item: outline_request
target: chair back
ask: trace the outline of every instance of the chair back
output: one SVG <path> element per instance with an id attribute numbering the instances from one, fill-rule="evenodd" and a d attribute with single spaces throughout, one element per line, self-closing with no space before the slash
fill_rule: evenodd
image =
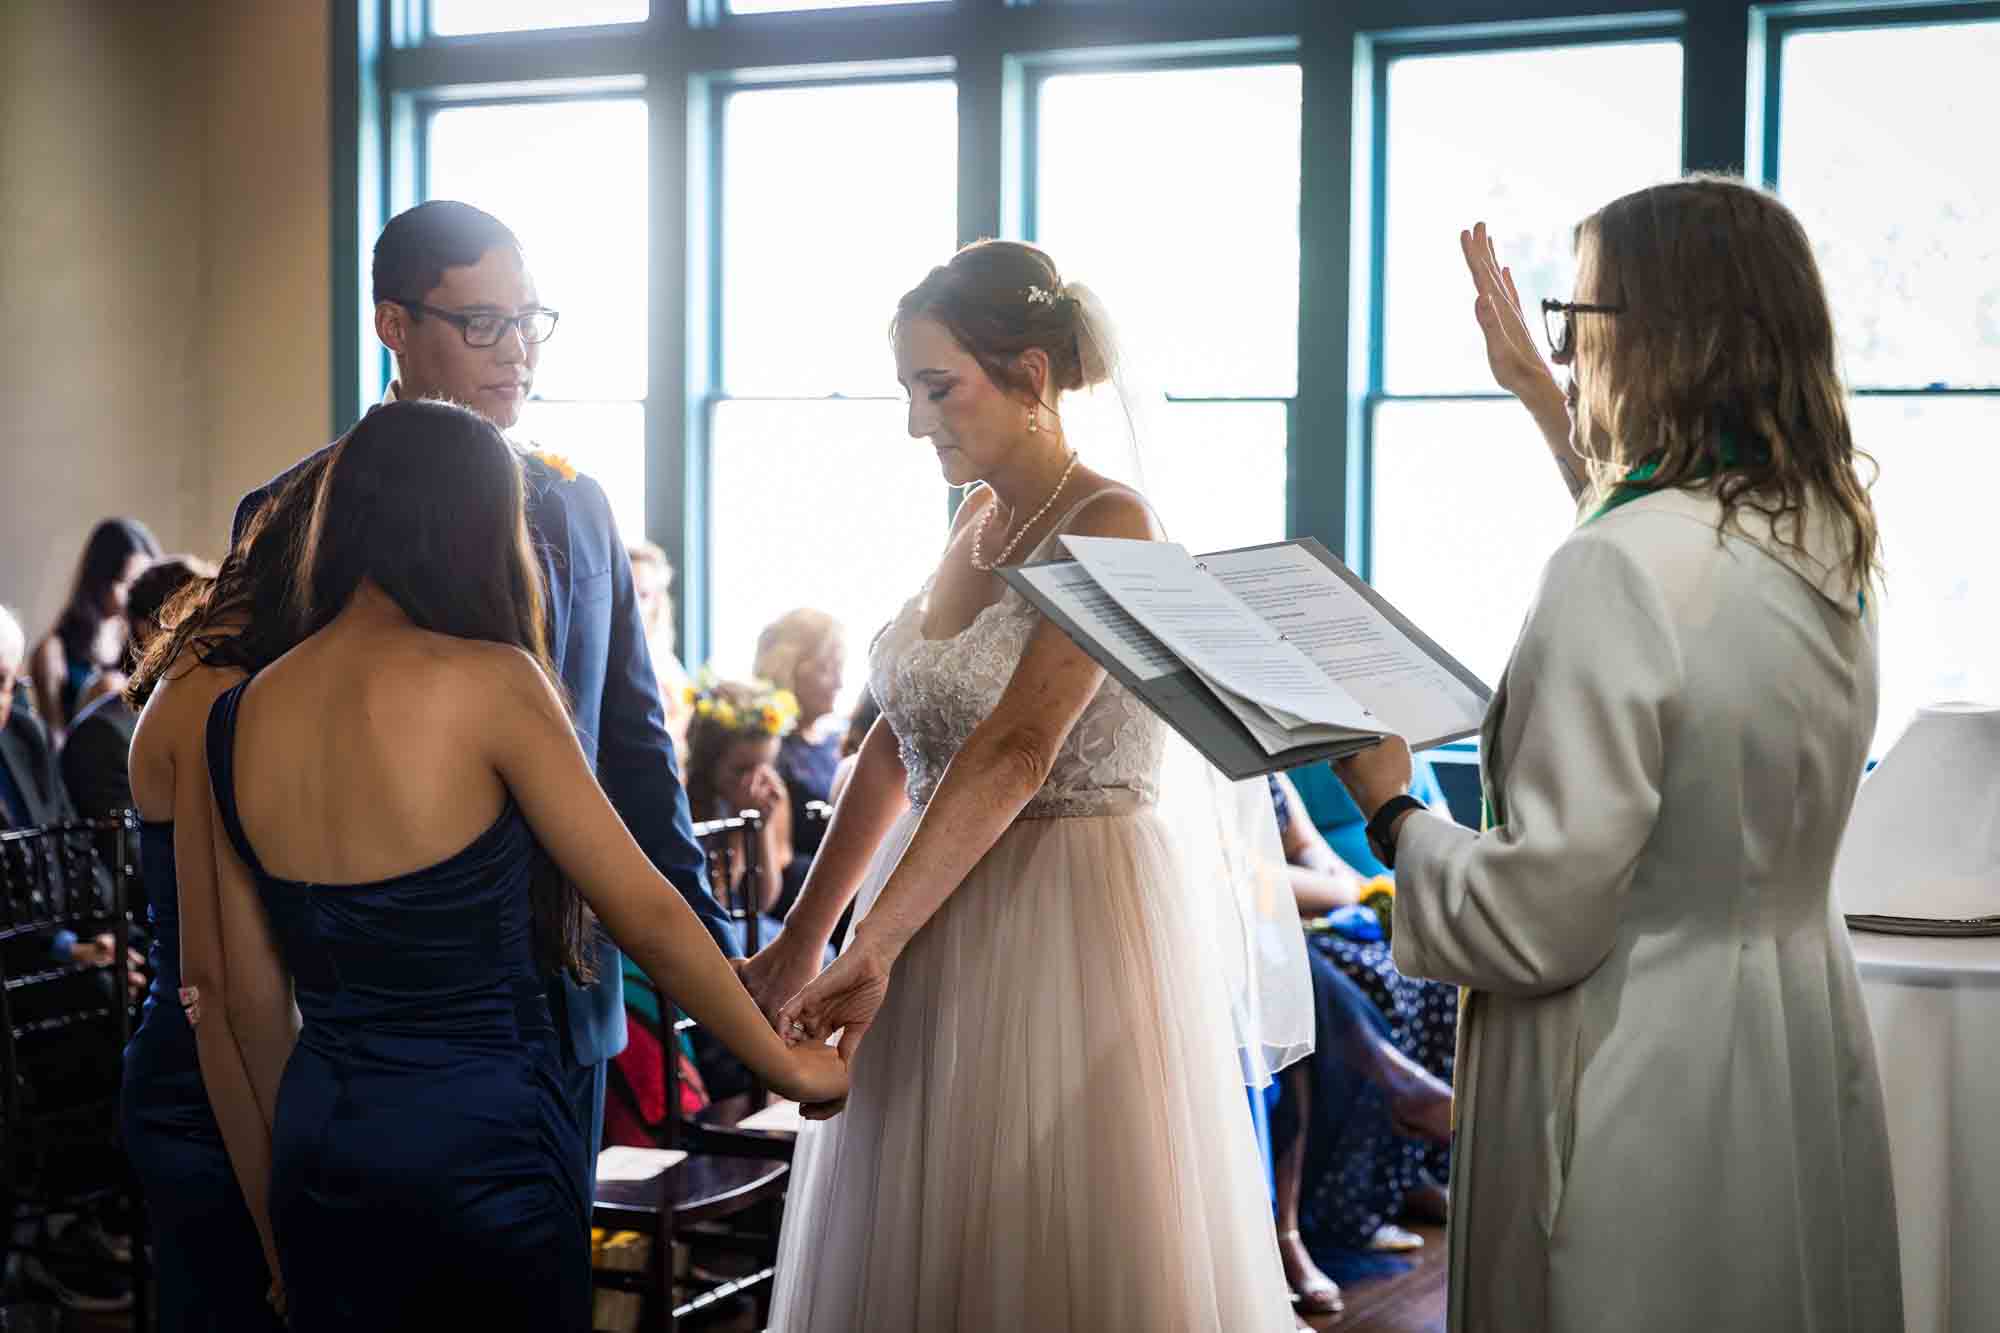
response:
<path id="1" fill-rule="evenodd" d="M 93 1120 L 109 1106 L 115 1116 L 120 1056 L 130 1033 L 127 905 L 136 882 L 136 820 L 127 815 L 0 833 L 0 1083 L 0 1112 L 14 1140 L 30 1120 L 74 1115 Z M 60 929 L 86 940 L 109 934 L 114 941 L 110 962 L 82 968 L 56 959 L 49 946 Z"/>

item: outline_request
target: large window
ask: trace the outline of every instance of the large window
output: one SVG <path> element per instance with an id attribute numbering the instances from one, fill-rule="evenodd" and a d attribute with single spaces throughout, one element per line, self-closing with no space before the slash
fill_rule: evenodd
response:
<path id="1" fill-rule="evenodd" d="M 1172 399 L 1157 412 L 1141 415 L 1141 428 L 1157 434 L 1146 443 L 1147 474 L 1141 479 L 1166 519 L 1170 536 L 1199 551 L 1284 537 L 1289 405 L 1298 381 L 1300 69 L 1291 62 L 1050 75 L 1039 85 L 1032 233 L 1071 281 L 1083 281 L 1102 297 L 1115 321 L 1138 394 Z M 1069 437 L 1088 461 L 1096 449 L 1115 451 L 1126 426 L 1124 405 L 1099 390 L 1065 409 Z"/>
<path id="2" fill-rule="evenodd" d="M 386 218 L 412 199 L 450 195 L 490 208 L 522 234 L 544 301 L 563 312 L 519 434 L 568 455 L 606 485 L 623 531 L 658 539 L 682 569 L 683 644 L 689 663 L 746 673 L 760 627 L 792 606 L 821 606 L 847 623 L 849 699 L 860 686 L 867 642 L 935 563 L 951 501 L 928 450 L 911 439 L 885 330 L 896 298 L 965 240 L 1029 238 L 1104 299 L 1125 346 L 1152 465 L 1141 479 L 1177 539 L 1198 550 L 1306 534 L 1332 546 L 1488 682 L 1499 677 L 1547 560 L 1576 519 L 1542 439 L 1487 372 L 1456 234 L 1485 220 L 1528 305 L 1572 295 L 1574 225 L 1614 196 L 1694 170 L 1751 170 L 1795 206 L 1814 240 L 1837 318 L 1859 442 L 1881 465 L 1874 495 L 1884 534 L 1882 746 L 1924 700 L 2000 694 L 2000 583 L 1981 544 L 2000 423 L 2000 159 L 1979 137 L 2000 119 L 2000 7 L 1988 0 L 1642 5 L 1540 0 L 1530 20 L 1459 0 L 1268 0 L 1235 5 L 1106 0 L 329 0 L 343 61 L 336 64 L 336 430 L 380 391 L 366 296 L 368 250 Z M 1098 391 L 1066 404 L 1064 427 L 1088 458 L 1121 467 L 1125 405 Z"/>
<path id="3" fill-rule="evenodd" d="M 818 606 L 844 622 L 849 648 L 845 696 L 850 701 L 864 682 L 866 649 L 875 632 L 922 583 L 938 555 L 948 515 L 947 491 L 930 448 L 911 439 L 886 330 L 898 297 L 955 248 L 956 87 L 947 79 L 731 90 L 720 94 L 719 363 L 709 434 L 710 661 L 723 674 L 748 674 L 760 628 L 794 606 Z"/>
<path id="4" fill-rule="evenodd" d="M 2000 124 L 2000 21 L 1782 32 L 1778 54 L 1776 183 L 1812 235 L 1833 306 L 1850 387 L 1859 393 L 1852 416 L 1858 444 L 1881 465 L 1873 496 L 1881 525 L 1886 584 L 1881 607 L 1882 694 L 1876 750 L 1887 748 L 1921 703 L 2000 697 L 2000 566 L 1993 557 L 1986 500 L 2000 473 L 2000 318 L 2000 159 L 1949 127 Z"/>
<path id="5" fill-rule="evenodd" d="M 1545 445 L 1518 403 L 1497 395 L 1471 311 L 1471 288 L 1456 239 L 1460 230 L 1485 220 L 1529 310 L 1547 296 L 1570 300 L 1574 269 L 1571 240 L 1575 223 L 1617 195 L 1677 174 L 1682 152 L 1681 43 L 1672 39 L 1616 41 L 1521 49 L 1386 54 L 1377 82 L 1382 183 L 1377 338 L 1371 361 L 1369 575 L 1374 583 L 1482 679 L 1497 684 L 1545 562 L 1574 522 L 1574 511 Z M 1469 108 L 1512 106 L 1562 127 L 1560 136 L 1501 133 L 1480 124 Z"/>
<path id="6" fill-rule="evenodd" d="M 485 209 L 504 221 L 521 240 L 540 300 L 562 315 L 554 336 L 541 347 L 535 387 L 514 434 L 524 441 L 559 452 L 605 487 L 621 532 L 631 539 L 644 533 L 647 352 L 647 117 L 642 99 L 627 97 L 439 107 L 429 116 L 426 197 L 458 199 Z"/>

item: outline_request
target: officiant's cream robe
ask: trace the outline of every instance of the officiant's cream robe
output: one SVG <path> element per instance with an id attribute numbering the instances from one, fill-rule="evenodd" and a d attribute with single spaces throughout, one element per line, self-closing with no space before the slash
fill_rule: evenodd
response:
<path id="1" fill-rule="evenodd" d="M 1457 1066 L 1459 1132 L 1451 1182 L 1450 1327 L 1458 1333 L 1883 1333 L 1902 1329 L 1897 1241 L 1882 1093 L 1849 943 L 1830 893 L 1831 869 L 1874 728 L 1877 704 L 1875 627 L 1842 573 L 1838 537 L 1812 524 L 1806 559 L 1771 540 L 1770 524 L 1746 513 L 1743 532 L 1718 540 L 1714 498 L 1667 491 L 1628 503 L 1579 528 L 1554 555 L 1486 724 L 1486 784 L 1505 822 L 1484 836 L 1422 812 L 1406 820 L 1398 844 L 1394 958 L 1405 973 L 1469 986 Z"/>

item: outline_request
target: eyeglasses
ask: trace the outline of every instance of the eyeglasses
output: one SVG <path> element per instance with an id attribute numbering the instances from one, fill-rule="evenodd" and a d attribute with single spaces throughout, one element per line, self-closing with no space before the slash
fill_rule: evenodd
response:
<path id="1" fill-rule="evenodd" d="M 518 330 L 525 343 L 540 344 L 551 336 L 559 318 L 558 311 L 539 308 L 511 316 L 494 313 L 465 314 L 414 301 L 391 298 L 396 303 L 412 311 L 434 316 L 457 327 L 468 346 L 476 348 L 492 347 L 502 339 L 510 328 Z"/>
<path id="2" fill-rule="evenodd" d="M 1625 313 L 1626 307 L 1621 304 L 1598 304 L 1578 302 L 1562 302 L 1551 299 L 1545 299 L 1540 303 L 1545 322 L 1545 331 L 1551 348 L 1552 360 L 1559 365 L 1567 364 L 1573 356 L 1575 348 L 1575 315 L 1580 313 L 1610 315 Z"/>

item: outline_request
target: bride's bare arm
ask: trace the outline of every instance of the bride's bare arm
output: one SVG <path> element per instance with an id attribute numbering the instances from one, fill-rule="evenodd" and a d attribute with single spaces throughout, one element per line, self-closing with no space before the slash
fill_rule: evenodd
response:
<path id="1" fill-rule="evenodd" d="M 907 810 L 906 775 L 893 731 L 885 719 L 878 718 L 870 729 L 800 893 L 777 938 L 752 958 L 738 965 L 741 977 L 764 1013 L 774 1021 L 781 1006 L 817 975 L 833 932 L 890 827 Z"/>
<path id="2" fill-rule="evenodd" d="M 856 939 L 891 961 L 999 839 L 1047 780 L 1060 748 L 1101 685 L 1106 672 L 1054 625 L 1040 623 L 995 710 L 973 732 L 948 766 L 907 850 L 866 918 L 856 926 Z M 1080 535 L 1157 540 L 1160 535 L 1142 501 L 1115 491 L 1085 509 L 1070 529 Z"/>

